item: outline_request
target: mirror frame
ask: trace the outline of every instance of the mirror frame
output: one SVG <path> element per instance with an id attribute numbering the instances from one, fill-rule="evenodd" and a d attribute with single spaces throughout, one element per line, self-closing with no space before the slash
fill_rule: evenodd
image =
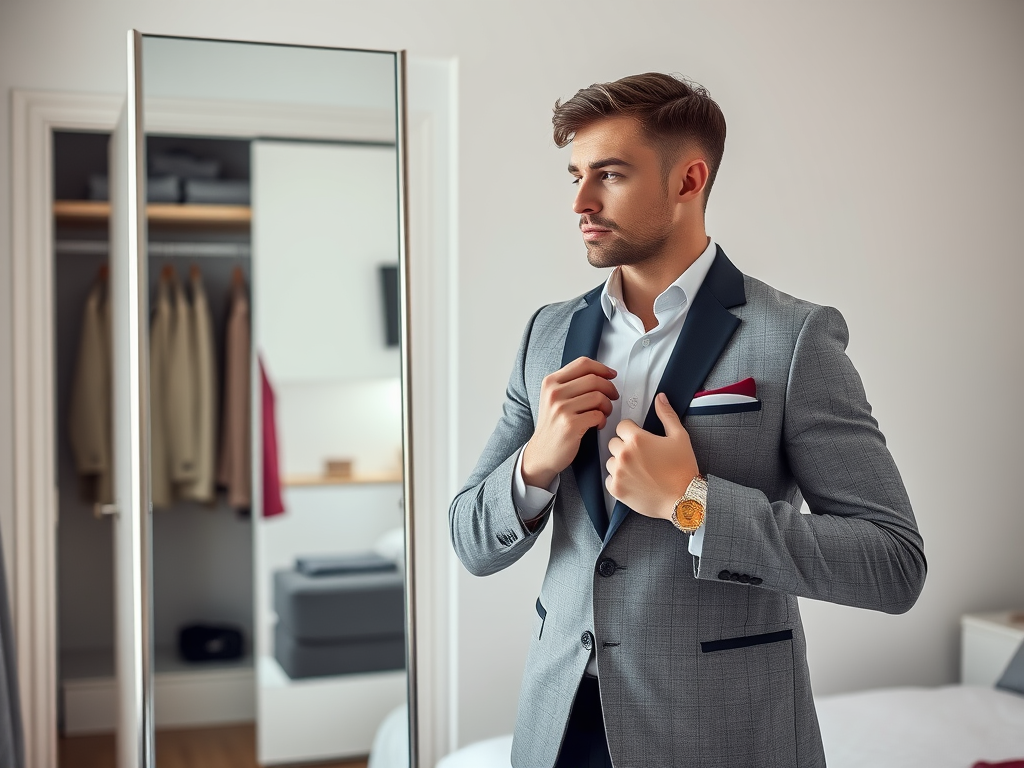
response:
<path id="1" fill-rule="evenodd" d="M 410 289 L 408 175 L 407 60 L 406 51 L 299 44 L 278 42 L 153 34 L 132 30 L 128 32 L 129 59 L 136 63 L 135 87 L 137 91 L 133 106 L 129 101 L 128 109 L 134 108 L 133 118 L 143 142 L 144 110 L 144 86 L 141 65 L 142 46 L 146 37 L 169 38 L 174 39 L 390 54 L 395 58 L 395 100 L 398 213 L 397 229 L 398 237 L 399 288 L 400 366 L 402 420 L 403 511 L 405 539 L 405 613 L 408 728 L 410 768 L 418 768 L 418 697 L 416 655 L 415 575 L 416 571 L 413 489 L 413 446 L 412 419 Z M 141 642 L 148 647 L 134 650 L 143 654 L 141 679 L 132 682 L 142 688 L 145 712 L 152 712 L 152 573 L 146 573 L 139 609 L 146 618 Z M 144 768 L 155 765 L 156 757 L 153 749 L 154 727 L 150 716 L 139 734 L 139 750 L 146 761 Z M 151 557 L 152 518 L 151 504 L 147 502 L 143 516 L 142 556 L 147 564 Z M 142 265 L 148 264 L 148 252 L 140 248 L 138 258 Z"/>

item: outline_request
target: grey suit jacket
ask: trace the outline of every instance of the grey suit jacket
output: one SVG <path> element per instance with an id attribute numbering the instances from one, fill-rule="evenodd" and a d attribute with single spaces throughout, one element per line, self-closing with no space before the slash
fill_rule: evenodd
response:
<path id="1" fill-rule="evenodd" d="M 516 454 L 534 432 L 543 377 L 579 356 L 595 357 L 605 320 L 598 287 L 578 299 L 542 307 L 528 323 L 509 382 L 502 415 L 474 471 L 449 508 L 454 550 L 472 574 L 487 575 L 509 566 L 531 548 L 543 526 L 553 525 L 550 557 L 541 590 L 521 692 L 512 755 L 515 768 L 550 768 L 556 760 L 574 696 L 592 649 L 596 653 L 608 746 L 615 768 L 790 768 L 825 765 L 810 685 L 797 596 L 894 613 L 909 611 L 922 589 L 926 571 L 923 543 L 901 478 L 870 409 L 859 376 L 845 353 L 848 331 L 839 311 L 795 299 L 739 272 L 720 249 L 692 305 L 660 385 L 689 432 L 697 460 L 709 483 L 705 537 L 700 559 L 688 554 L 688 537 L 663 520 L 644 517 L 617 502 L 609 522 L 604 506 L 596 429 L 586 433 L 573 464 L 561 473 L 558 492 L 536 532 L 523 527 L 511 497 Z M 686 412 L 695 392 L 724 386 L 753 376 L 761 409 L 696 415 Z M 652 404 L 643 428 L 664 435 Z"/>

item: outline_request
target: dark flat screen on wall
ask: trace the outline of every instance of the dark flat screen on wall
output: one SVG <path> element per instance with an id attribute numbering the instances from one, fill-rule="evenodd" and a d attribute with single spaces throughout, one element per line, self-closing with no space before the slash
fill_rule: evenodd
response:
<path id="1" fill-rule="evenodd" d="M 385 315 L 386 346 L 391 347 L 399 345 L 399 300 L 398 269 L 397 265 L 382 265 L 380 269 L 383 294 Z"/>

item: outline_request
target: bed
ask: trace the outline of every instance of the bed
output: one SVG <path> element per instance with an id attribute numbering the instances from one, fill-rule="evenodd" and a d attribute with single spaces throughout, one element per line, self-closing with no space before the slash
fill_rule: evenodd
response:
<path id="1" fill-rule="evenodd" d="M 854 693 L 816 697 L 816 705 L 829 768 L 970 768 L 980 759 L 992 762 L 1024 758 L 1024 696 L 982 686 L 951 685 L 933 688 L 915 687 L 888 688 Z M 512 737 L 507 735 L 469 745 L 441 759 L 436 768 L 508 768 Z"/>

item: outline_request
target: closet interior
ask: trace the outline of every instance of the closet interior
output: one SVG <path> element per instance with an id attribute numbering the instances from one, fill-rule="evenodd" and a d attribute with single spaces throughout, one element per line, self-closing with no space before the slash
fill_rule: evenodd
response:
<path id="1" fill-rule="evenodd" d="M 174 480 L 158 472 L 159 456 L 153 455 L 154 473 L 165 476 L 166 486 L 160 496 L 155 482 L 152 543 L 154 699 L 159 725 L 252 721 L 255 717 L 253 638 L 253 534 L 250 507 L 242 491 L 216 482 L 226 414 L 241 407 L 248 428 L 248 405 L 231 402 L 243 393 L 225 392 L 225 348 L 231 296 L 248 289 L 250 273 L 249 141 L 150 136 L 146 144 L 150 160 L 149 273 L 151 307 L 171 285 L 190 309 L 195 301 L 195 285 L 201 286 L 208 308 L 209 370 L 202 403 L 181 401 L 174 377 L 185 370 L 178 364 L 164 376 L 153 370 L 154 446 L 190 440 L 186 454 L 199 451 L 199 457 L 178 456 L 186 474 Z M 90 372 L 109 364 L 109 347 L 88 328 L 104 320 L 109 240 L 109 204 L 106 199 L 109 134 L 62 132 L 54 133 L 54 262 L 58 508 L 58 671 L 61 733 L 68 735 L 113 731 L 116 720 L 112 517 L 99 506 L 109 502 L 109 461 L 96 426 L 105 418 L 102 391 L 90 391 Z M 199 665 L 183 660 L 181 629 L 197 625 L 235 629 L 221 638 L 221 643 L 242 642 Z M 249 480 L 249 460 L 239 474 Z M 163 415 L 169 419 L 161 430 L 156 423 Z M 227 203 L 209 203 L 218 195 Z"/>
<path id="2" fill-rule="evenodd" d="M 395 147 L 392 142 L 255 140 L 147 135 L 147 178 L 152 516 L 153 706 L 158 748 L 161 730 L 251 723 L 259 764 L 276 765 L 366 755 L 385 716 L 404 724 L 405 676 L 403 498 L 400 365 L 397 338 Z M 54 265 L 58 507 L 58 670 L 61 735 L 113 734 L 116 718 L 113 518 L 109 515 L 103 430 L 110 411 L 99 372 L 110 363 L 105 289 L 110 232 L 107 175 L 109 134 L 58 131 L 54 136 Z"/>

